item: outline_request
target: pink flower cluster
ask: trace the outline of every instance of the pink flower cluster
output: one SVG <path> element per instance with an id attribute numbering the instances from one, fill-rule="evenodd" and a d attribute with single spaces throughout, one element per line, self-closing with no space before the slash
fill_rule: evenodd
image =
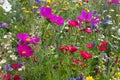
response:
<path id="1" fill-rule="evenodd" d="M 29 44 L 33 44 L 36 45 L 39 41 L 40 43 L 40 38 L 36 38 L 35 36 L 30 37 L 27 33 L 19 33 L 19 35 L 18 33 L 16 37 L 18 37 L 16 38 L 20 40 L 20 44 L 17 44 L 17 49 L 18 53 L 20 56 L 21 57 L 29 57 L 33 55 L 34 54 L 34 50 L 30 47 L 32 46 L 29 46 Z"/>

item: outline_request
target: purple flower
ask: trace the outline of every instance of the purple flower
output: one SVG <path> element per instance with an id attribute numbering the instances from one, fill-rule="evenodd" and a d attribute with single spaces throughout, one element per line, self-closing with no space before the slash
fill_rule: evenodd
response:
<path id="1" fill-rule="evenodd" d="M 18 53 L 20 56 L 21 57 L 28 57 L 32 56 L 34 52 L 31 47 L 25 44 L 19 44 L 18 46 L 17 44 L 17 49 Z"/>
<path id="2" fill-rule="evenodd" d="M 82 15 L 78 16 L 78 20 L 81 22 L 88 21 L 86 22 L 91 22 L 92 18 L 92 13 L 90 12 L 85 11 L 87 10 L 83 10 L 82 9 L 81 14 Z"/>
<path id="3" fill-rule="evenodd" d="M 70 80 L 76 80 L 76 78 L 70 78 Z"/>
<path id="4" fill-rule="evenodd" d="M 40 42 L 40 38 L 33 37 L 35 36 L 29 37 L 30 36 L 26 33 L 19 33 L 19 35 L 18 33 L 16 37 L 22 42 L 25 43 L 37 44 L 36 43 Z"/>
<path id="5" fill-rule="evenodd" d="M 51 17 L 52 13 L 52 9 L 48 7 L 44 6 L 40 8 L 39 11 L 41 15 L 42 16 L 43 16 L 48 19 Z"/>
<path id="6" fill-rule="evenodd" d="M 3 27 L 7 27 L 8 25 L 8 23 L 4 22 L 4 24 L 3 22 L 1 26 Z"/>
<path id="7" fill-rule="evenodd" d="M 37 2 L 41 2 L 43 0 L 34 0 Z"/>
<path id="8" fill-rule="evenodd" d="M 9 63 L 8 65 L 4 65 L 4 71 L 10 71 L 11 69 L 11 67 Z"/>
<path id="9" fill-rule="evenodd" d="M 100 21 L 99 17 L 96 17 L 90 21 L 95 24 L 99 24 L 100 22 Z"/>

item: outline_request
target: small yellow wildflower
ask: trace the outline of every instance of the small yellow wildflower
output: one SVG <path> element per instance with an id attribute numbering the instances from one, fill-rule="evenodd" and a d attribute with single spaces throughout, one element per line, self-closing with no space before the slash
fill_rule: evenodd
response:
<path id="1" fill-rule="evenodd" d="M 23 7 L 22 6 L 21 10 L 25 10 L 27 8 Z"/>
<path id="2" fill-rule="evenodd" d="M 84 5 L 82 3 L 82 2 L 79 2 L 80 6 Z"/>
<path id="3" fill-rule="evenodd" d="M 25 13 L 31 13 L 31 11 L 29 10 L 25 10 Z"/>
<path id="4" fill-rule="evenodd" d="M 117 72 L 116 75 L 118 77 L 120 77 L 120 72 Z"/>
<path id="5" fill-rule="evenodd" d="M 88 76 L 87 78 L 86 76 L 86 80 L 94 80 L 92 76 Z"/>
<path id="6" fill-rule="evenodd" d="M 84 9 L 88 12 L 89 12 L 89 9 L 87 8 Z"/>
<path id="7" fill-rule="evenodd" d="M 33 9 L 37 9 L 39 7 L 37 6 L 32 6 Z"/>
<path id="8" fill-rule="evenodd" d="M 47 0 L 48 3 L 53 3 L 55 1 L 53 0 Z"/>

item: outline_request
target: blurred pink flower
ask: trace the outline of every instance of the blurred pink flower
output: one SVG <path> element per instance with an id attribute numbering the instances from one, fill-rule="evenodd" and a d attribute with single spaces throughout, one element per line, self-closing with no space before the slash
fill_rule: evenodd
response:
<path id="1" fill-rule="evenodd" d="M 29 57 L 33 55 L 34 53 L 34 52 L 31 47 L 25 44 L 18 44 L 17 47 L 18 55 L 19 53 L 20 57 Z"/>
<path id="2" fill-rule="evenodd" d="M 26 33 L 19 33 L 19 35 L 18 33 L 16 37 L 22 42 L 27 43 L 35 44 L 39 42 L 40 42 L 40 38 L 33 37 L 35 36 L 29 37 L 30 36 Z"/>

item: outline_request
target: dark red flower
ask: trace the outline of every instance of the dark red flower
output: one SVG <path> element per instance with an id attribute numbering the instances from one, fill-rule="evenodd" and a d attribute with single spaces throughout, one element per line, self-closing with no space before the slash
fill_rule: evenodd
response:
<path id="1" fill-rule="evenodd" d="M 15 75 L 13 79 L 14 80 L 20 80 L 20 76 L 16 75 Z"/>
<path id="2" fill-rule="evenodd" d="M 34 55 L 33 59 L 34 57 L 34 62 L 38 62 L 37 56 L 36 58 Z"/>
<path id="3" fill-rule="evenodd" d="M 101 46 L 98 46 L 98 49 L 101 51 L 106 51 L 107 49 L 107 47 L 103 45 L 99 45 Z"/>
<path id="4" fill-rule="evenodd" d="M 11 67 L 15 69 L 17 69 L 21 67 L 20 64 L 12 64 Z"/>
<path id="5" fill-rule="evenodd" d="M 85 59 L 89 59 L 92 58 L 92 54 L 88 53 L 87 52 L 82 50 L 83 51 L 80 51 L 81 56 Z"/>
<path id="6" fill-rule="evenodd" d="M 65 50 L 65 47 L 64 46 L 60 46 L 58 49 L 62 51 L 63 50 Z"/>
<path id="7" fill-rule="evenodd" d="M 11 74 L 7 74 L 0 77 L 5 80 L 10 80 L 11 76 Z"/>

